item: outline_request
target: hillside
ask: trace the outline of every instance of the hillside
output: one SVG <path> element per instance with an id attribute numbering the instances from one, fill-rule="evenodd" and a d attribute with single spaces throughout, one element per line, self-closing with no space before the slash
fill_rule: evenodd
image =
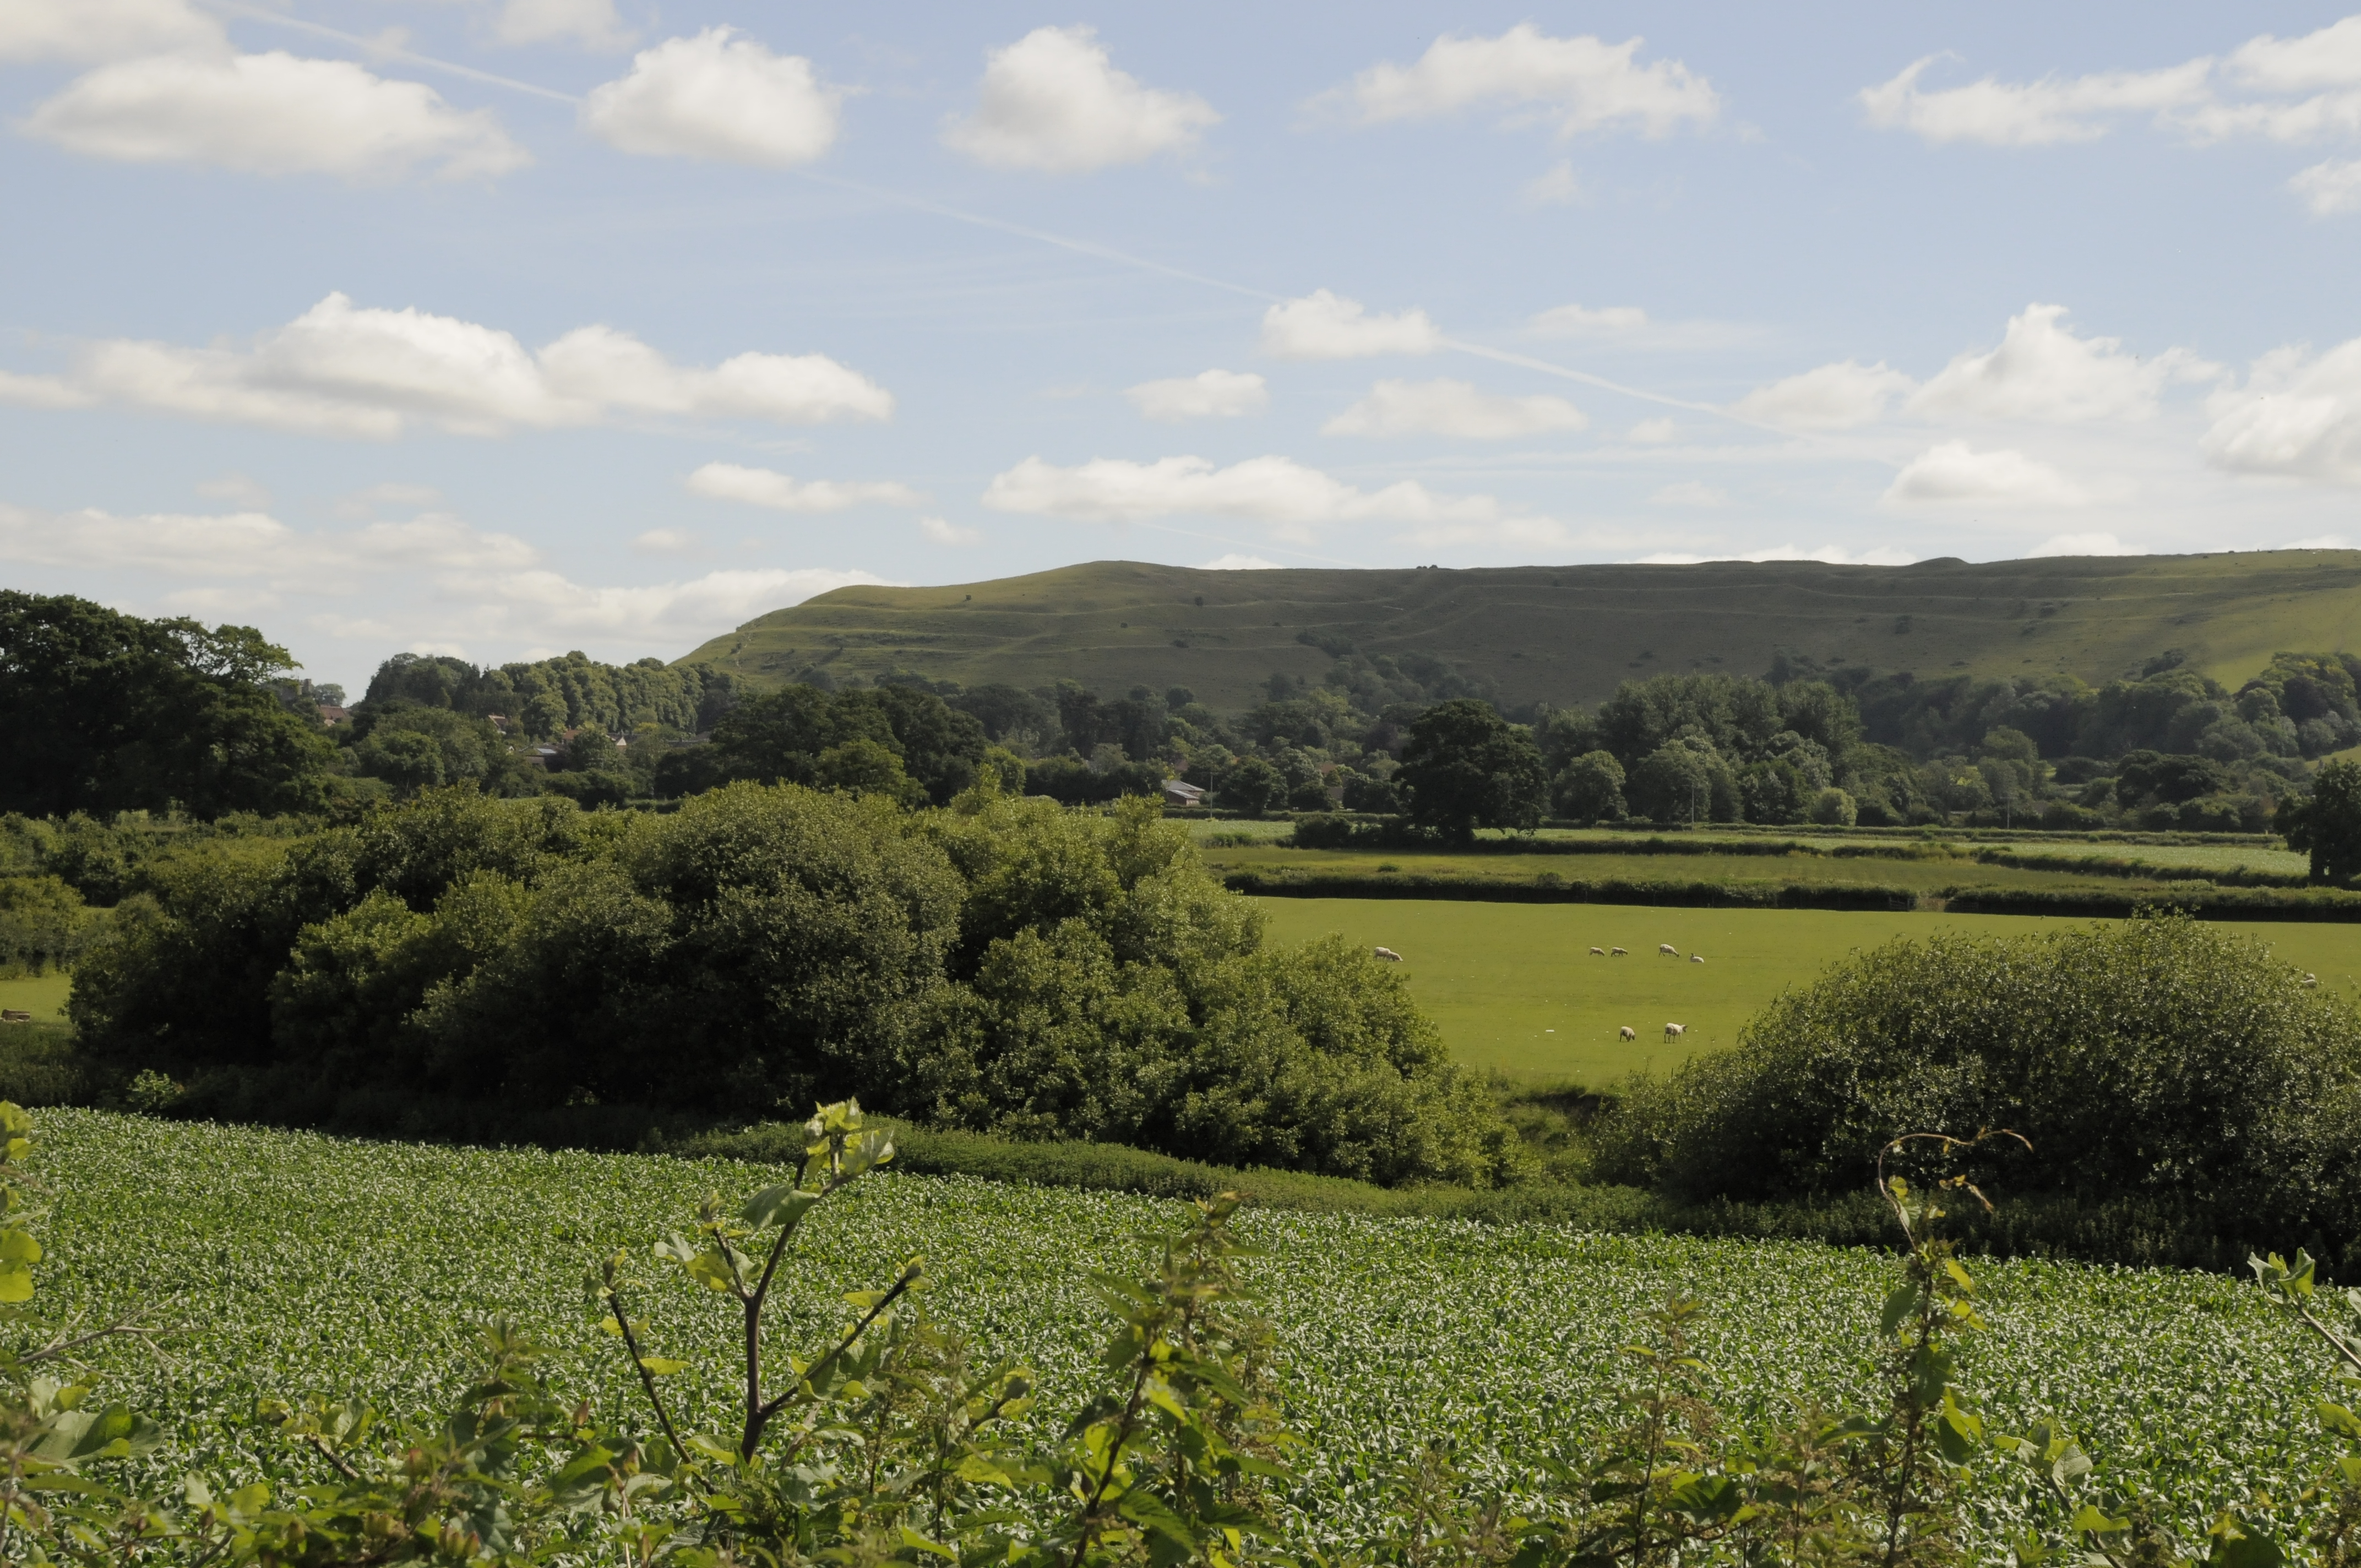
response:
<path id="1" fill-rule="evenodd" d="M 1215 571 L 1105 561 L 1007 579 L 932 587 L 847 587 L 763 616 L 699 647 L 679 663 L 709 664 L 765 686 L 825 670 L 837 678 L 901 670 L 972 685 L 996 681 L 1031 687 L 1071 675 L 1103 692 L 1183 685 L 1218 709 L 1249 705 L 1275 671 L 1316 679 L 1331 658 L 1299 634 L 1376 654 L 1425 653 L 1493 684 L 1502 703 L 1595 701 L 1633 675 L 1705 668 L 1759 675 L 1779 648 L 1834 664 L 2002 675 L 2065 670 L 2096 685 L 2170 647 L 2185 650 L 2188 663 L 2235 685 L 2279 649 L 2361 650 L 2361 552 L 2304 550 L 2180 556 L 2071 557 L 1974 564 L 1947 558 L 1895 568 L 1803 562 L 1453 569 Z"/>

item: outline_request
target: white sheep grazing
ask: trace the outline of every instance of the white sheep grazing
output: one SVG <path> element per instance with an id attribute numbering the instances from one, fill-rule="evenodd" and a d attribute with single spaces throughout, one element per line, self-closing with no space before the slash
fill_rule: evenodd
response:
<path id="1" fill-rule="evenodd" d="M 1690 954 L 1689 962 L 1701 964 L 1706 961 L 1702 956 L 1698 954 Z"/>
<path id="2" fill-rule="evenodd" d="M 1606 956 L 1606 949 L 1593 945 L 1588 949 L 1589 956 Z"/>
<path id="3" fill-rule="evenodd" d="M 1668 1041 L 1680 1036 L 1686 1033 L 1686 1025 L 1674 1023 L 1666 1023 L 1664 1027 L 1664 1037 Z"/>
<path id="4" fill-rule="evenodd" d="M 2316 975 L 2309 972 L 2302 977 L 2301 983 L 2303 988 L 2316 988 L 2318 984 Z"/>
<path id="5" fill-rule="evenodd" d="M 1635 1042 L 1638 1036 L 1635 1029 L 1627 1025 L 1620 1028 L 1619 1035 L 1621 1040 L 1629 1042 Z"/>
<path id="6" fill-rule="evenodd" d="M 1628 949 L 1620 947 L 1614 947 L 1609 948 L 1609 956 L 1628 956 Z"/>
<path id="7" fill-rule="evenodd" d="M 1400 954 L 1389 948 L 1380 946 L 1374 948 L 1375 956 L 1389 962 L 1402 962 Z"/>
<path id="8" fill-rule="evenodd" d="M 1678 949 L 1672 945 L 1660 943 L 1658 951 L 1661 956 L 1679 957 Z"/>

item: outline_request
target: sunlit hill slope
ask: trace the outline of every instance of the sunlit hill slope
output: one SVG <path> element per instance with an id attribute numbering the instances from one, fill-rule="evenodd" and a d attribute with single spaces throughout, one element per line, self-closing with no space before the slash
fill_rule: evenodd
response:
<path id="1" fill-rule="evenodd" d="M 972 685 L 1001 681 L 1029 687 L 1070 676 L 1104 692 L 1184 685 L 1218 708 L 1256 701 L 1275 671 L 1316 679 L 1346 642 L 1363 654 L 1429 654 L 1493 684 L 1502 703 L 1595 701 L 1635 675 L 1700 669 L 1760 674 L 1779 649 L 1835 664 L 2001 676 L 2067 671 L 2096 685 L 2168 649 L 2182 649 L 2189 663 L 2235 685 L 2279 649 L 2361 649 L 2361 551 L 2301 550 L 2177 556 L 2072 557 L 1975 564 L 1945 558 L 1896 568 L 1801 562 L 1453 569 L 1216 571 L 1104 561 L 1007 579 L 929 587 L 846 587 L 761 617 L 686 655 L 768 686 L 826 672 L 838 680 L 899 670 Z"/>

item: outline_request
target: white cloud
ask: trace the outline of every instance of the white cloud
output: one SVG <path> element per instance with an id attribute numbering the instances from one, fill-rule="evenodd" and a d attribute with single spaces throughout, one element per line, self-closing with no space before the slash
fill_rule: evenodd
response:
<path id="1" fill-rule="evenodd" d="M 2329 160 L 2306 168 L 2289 180 L 2289 189 L 2303 198 L 2312 214 L 2321 217 L 2361 209 L 2361 160 Z"/>
<path id="2" fill-rule="evenodd" d="M 1857 553 L 1828 544 L 1808 551 L 1784 544 L 1773 547 L 1710 555 L 1692 553 L 1662 552 L 1637 558 L 1637 565 L 1697 565 L 1709 560 L 1763 562 L 1809 561 L 1836 565 L 1910 565 L 1921 557 L 1897 547 L 1884 546 Z"/>
<path id="3" fill-rule="evenodd" d="M 1541 206 L 1566 204 L 1579 200 L 1586 192 L 1570 161 L 1563 160 L 1526 184 L 1521 191 L 1522 199 L 1529 206 Z"/>
<path id="4" fill-rule="evenodd" d="M 1668 444 L 1675 440 L 1677 433 L 1675 422 L 1669 418 L 1661 418 L 1638 422 L 1628 432 L 1628 439 L 1637 444 Z"/>
<path id="5" fill-rule="evenodd" d="M 2305 549 L 2315 550 L 2345 550 L 2353 548 L 2352 541 L 2344 534 L 2324 534 L 2289 542 L 2276 548 L 2290 550 Z"/>
<path id="6" fill-rule="evenodd" d="M 842 89 L 821 84 L 808 58 L 780 55 L 721 25 L 689 38 L 674 38 L 637 54 L 627 75 L 595 88 L 584 101 L 580 120 L 587 130 L 621 151 L 646 156 L 674 156 L 773 167 L 793 167 L 825 155 L 838 134 Z"/>
<path id="7" fill-rule="evenodd" d="M 808 513 L 835 511 L 865 505 L 912 507 L 923 504 L 926 498 L 918 491 L 896 482 L 800 481 L 776 471 L 713 461 L 694 471 L 684 483 L 689 491 L 704 497 L 760 506 L 785 511 Z"/>
<path id="8" fill-rule="evenodd" d="M 0 503 L 0 559 L 62 567 L 133 569 L 198 578 L 260 578 L 272 587 L 349 592 L 365 574 L 387 565 L 466 572 L 528 567 L 538 558 L 532 547 L 514 536 L 482 532 L 446 514 L 426 514 L 403 521 L 379 522 L 344 533 L 301 533 L 258 509 L 220 514 L 155 513 L 123 516 L 94 510 L 53 515 Z"/>
<path id="9" fill-rule="evenodd" d="M 1665 136 L 1685 123 L 1708 126 L 1718 116 L 1720 102 L 1711 84 L 1675 60 L 1635 64 L 1641 38 L 1612 46 L 1593 36 L 1553 38 L 1524 22 L 1496 38 L 1439 37 L 1411 66 L 1380 63 L 1314 103 L 1340 108 L 1363 124 L 1431 118 L 1478 105 L 1496 105 L 1554 123 L 1561 137 L 1605 128 L 1634 127 L 1651 136 Z"/>
<path id="10" fill-rule="evenodd" d="M 2193 109 L 2180 118 L 2188 130 L 2200 141 L 2250 135 L 2285 143 L 2308 143 L 2333 137 L 2350 137 L 2361 132 L 2361 91 L 2316 94 L 2295 102 L 2230 104 L 2209 104 Z"/>
<path id="11" fill-rule="evenodd" d="M 635 550 L 653 554 L 674 554 L 688 553 L 696 547 L 697 536 L 688 531 L 670 528 L 660 528 L 644 532 L 635 536 L 631 543 Z"/>
<path id="12" fill-rule="evenodd" d="M 1187 151 L 1221 115 L 1196 95 L 1151 88 L 1115 66 L 1093 27 L 1079 25 L 1071 27 L 1042 27 L 1006 47 L 990 51 L 974 115 L 946 123 L 942 138 L 945 146 L 987 166 L 1061 173 L 1083 172 L 1142 160 L 1160 153 Z"/>
<path id="13" fill-rule="evenodd" d="M 2214 465 L 2233 471 L 2351 485 L 2361 484 L 2361 339 L 2356 337 L 2314 358 L 2306 348 L 2289 346 L 2257 359 L 2243 387 L 2225 386 L 2209 400 L 2207 409 L 2213 421 L 2200 447 Z"/>
<path id="14" fill-rule="evenodd" d="M 1465 380 L 1441 378 L 1426 381 L 1390 379 L 1377 381 L 1368 395 L 1323 425 L 1325 434 L 1387 437 L 1425 434 L 1464 439 L 1493 440 L 1585 429 L 1589 422 L 1581 410 L 1564 399 L 1547 396 L 1512 397 L 1484 393 Z"/>
<path id="15" fill-rule="evenodd" d="M 546 570 L 515 574 L 488 580 L 481 598 L 499 606 L 507 624 L 534 632 L 569 637 L 588 633 L 641 645 L 700 639 L 767 612 L 845 586 L 887 584 L 888 580 L 862 570 L 755 568 L 719 570 L 686 582 L 619 587 L 585 586 Z"/>
<path id="16" fill-rule="evenodd" d="M 1539 312 L 1526 322 L 1526 331 L 1540 336 L 1594 337 L 1625 334 L 1645 329 L 1650 322 L 1644 308 L 1633 306 L 1617 306 L 1593 309 L 1572 303 Z"/>
<path id="17" fill-rule="evenodd" d="M 175 51 L 225 49 L 225 35 L 220 22 L 182 0 L 11 0 L 0 8 L 0 60 L 55 60 L 86 63 Z"/>
<path id="18" fill-rule="evenodd" d="M 1192 419 L 1241 417 L 1261 412 L 1268 406 L 1268 384 L 1261 375 L 1213 368 L 1192 377 L 1153 380 L 1132 386 L 1125 393 L 1145 418 L 1171 423 Z"/>
<path id="19" fill-rule="evenodd" d="M 20 123 L 27 133 L 83 155 L 125 161 L 201 163 L 262 174 L 324 173 L 358 181 L 390 181 L 431 164 L 443 178 L 499 175 L 530 164 L 531 156 L 509 138 L 490 111 L 456 111 L 423 82 L 383 80 L 350 61 L 306 59 L 275 51 L 255 56 L 157 55 L 99 67 L 38 105 Z"/>
<path id="20" fill-rule="evenodd" d="M 1964 440 L 1939 444 L 1905 464 L 1882 499 L 1888 502 L 1947 503 L 1967 502 L 2003 507 L 2069 507 L 2083 505 L 2093 498 L 2057 468 L 2010 448 L 1976 452 Z"/>
<path id="21" fill-rule="evenodd" d="M 590 50 L 620 50 L 629 48 L 637 35 L 623 25 L 612 0 L 507 0 L 492 29 L 498 42 L 512 45 L 566 40 Z"/>
<path id="22" fill-rule="evenodd" d="M 271 501 L 270 492 L 266 487 L 246 474 L 232 472 L 214 478 L 198 481 L 192 487 L 196 493 L 208 499 L 230 501 L 244 510 L 259 511 L 268 508 Z"/>
<path id="23" fill-rule="evenodd" d="M 1200 564 L 1196 569 L 1204 570 L 1267 570 L 1284 569 L 1280 564 L 1256 555 L 1230 553 Z"/>
<path id="24" fill-rule="evenodd" d="M 1095 521 L 1131 522 L 1184 514 L 1240 518 L 1276 525 L 1293 538 L 1318 525 L 1364 521 L 1492 522 L 1499 517 L 1499 504 L 1489 496 L 1439 496 L 1416 481 L 1405 480 L 1366 492 L 1286 457 L 1268 455 L 1222 467 L 1198 456 L 1174 456 L 1149 463 L 1104 458 L 1064 468 L 1031 456 L 993 478 L 982 499 L 992 510 Z"/>
<path id="25" fill-rule="evenodd" d="M 1718 488 L 1697 481 L 1680 481 L 1662 487 L 1649 497 L 1651 503 L 1661 506 L 1697 508 L 1718 508 L 1728 504 L 1730 498 L 1727 492 Z"/>
<path id="26" fill-rule="evenodd" d="M 2203 58 L 2158 71 L 2101 72 L 2070 78 L 2048 77 L 2031 83 L 2004 83 L 1991 77 L 1960 87 L 1924 92 L 1917 84 L 1921 76 L 1940 56 L 1927 56 L 1911 64 L 1883 84 L 1861 90 L 1857 95 L 1872 126 L 1906 129 L 1933 143 L 1967 141 L 1996 146 L 2030 146 L 2093 139 L 2104 134 L 2111 115 L 2129 112 L 2158 113 L 2192 106 L 2205 101 L 2211 60 Z"/>
<path id="27" fill-rule="evenodd" d="M 2145 358 L 2122 352 L 2118 338 L 2080 338 L 2060 324 L 2065 306 L 2033 304 L 2008 322 L 2002 343 L 1989 352 L 1960 354 L 1910 398 L 1911 410 L 1934 415 L 2070 422 L 2107 418 L 2144 418 L 2155 412 L 2159 391 L 2170 381 L 2213 378 L 2220 369 L 2179 348 Z"/>
<path id="28" fill-rule="evenodd" d="M 1731 405 L 1732 411 L 1744 418 L 1787 429 L 1806 430 L 1842 430 L 1883 419 L 1895 400 L 1910 392 L 1917 385 L 1910 377 L 1880 362 L 1869 367 L 1850 359 L 1817 367 L 1753 390 Z"/>
<path id="29" fill-rule="evenodd" d="M 967 546 L 982 543 L 984 537 L 982 531 L 955 525 L 940 517 L 923 517 L 918 520 L 918 527 L 923 537 L 932 543 L 953 547 Z"/>
<path id="30" fill-rule="evenodd" d="M 2112 532 L 2096 532 L 2056 534 L 2027 550 L 2026 559 L 2062 556 L 2117 556 L 2146 554 L 2139 547 L 2123 544 Z"/>
<path id="31" fill-rule="evenodd" d="M 624 412 L 759 419 L 788 424 L 891 417 L 893 398 L 885 389 L 825 356 L 741 354 L 710 369 L 677 367 L 629 334 L 601 324 L 578 328 L 533 353 L 503 330 L 418 311 L 356 307 L 343 293 L 332 293 L 291 324 L 260 335 L 250 347 L 191 347 L 121 338 L 86 345 L 65 384 L 75 394 L 194 417 L 324 434 L 390 439 L 414 418 L 462 434 L 495 434 L 515 426 L 547 428 L 597 423 Z"/>
<path id="32" fill-rule="evenodd" d="M 32 408 L 63 409 L 90 407 L 98 400 L 94 394 L 51 376 L 27 376 L 0 370 L 0 402 Z"/>
<path id="33" fill-rule="evenodd" d="M 1569 532 L 1562 523 L 1544 516 L 1520 516 L 1484 521 L 1449 521 L 1423 525 L 1408 531 L 1403 537 L 1410 543 L 1437 548 L 1491 546 L 1531 552 L 1559 549 L 1573 543 Z"/>
<path id="34" fill-rule="evenodd" d="M 1286 359 L 1337 359 L 1398 354 L 1424 355 L 1443 346 L 1442 333 L 1422 310 L 1415 309 L 1391 315 L 1369 315 L 1361 302 L 1341 298 L 1323 288 L 1310 295 L 1270 306 L 1262 321 L 1261 347 L 1264 352 Z"/>
<path id="35" fill-rule="evenodd" d="M 2361 84 L 2361 16 L 2356 15 L 2298 38 L 2280 39 L 2268 34 L 2257 37 L 2236 49 L 2226 62 L 2231 74 L 2249 86 L 2275 92 L 2296 92 Z"/>

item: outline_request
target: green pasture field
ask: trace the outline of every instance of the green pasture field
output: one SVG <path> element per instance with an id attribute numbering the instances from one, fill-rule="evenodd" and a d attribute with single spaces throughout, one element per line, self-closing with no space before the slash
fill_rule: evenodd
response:
<path id="1" fill-rule="evenodd" d="M 1982 864 L 1962 859 L 1837 858 L 1803 852 L 1781 854 L 1526 854 L 1415 850 L 1310 850 L 1258 845 L 1206 847 L 1202 852 L 1207 864 L 1220 872 L 1291 871 L 1334 875 L 1375 876 L 1390 872 L 1529 884 L 1543 873 L 1571 882 L 1616 880 L 1883 886 L 1931 893 L 1956 887 L 2124 891 L 2163 885 L 2163 880 Z"/>
<path id="2" fill-rule="evenodd" d="M 1603 1085 L 1637 1068 L 1667 1068 L 1698 1050 L 1733 1044 L 1741 1026 L 1783 989 L 1809 981 L 1849 951 L 1947 929 L 2000 936 L 2082 924 L 2066 917 L 1778 909 L 1662 908 L 1629 905 L 1262 897 L 1270 940 L 1289 945 L 1339 932 L 1356 945 L 1385 946 L 1400 953 L 1411 991 L 1460 1060 L 1530 1080 Z M 2283 922 L 2223 923 L 2269 945 L 2277 958 L 2317 975 L 2323 987 L 2361 1000 L 2361 925 Z M 1593 946 L 1629 948 L 1628 958 L 1592 958 Z M 1667 1021 L 1689 1025 L 1676 1043 L 1662 1035 Z M 1658 956 L 1660 942 L 1678 948 L 1679 959 Z M 1619 1039 L 1622 1025 L 1639 1032 L 1636 1044 Z"/>
<path id="3" fill-rule="evenodd" d="M 61 1016 L 70 988 L 70 975 L 62 970 L 53 970 L 41 976 L 0 980 L 0 1007 L 31 1012 L 37 1020 L 52 1020 Z"/>
<path id="4" fill-rule="evenodd" d="M 2092 856 L 2123 860 L 2159 868 L 2213 872 L 2245 870 L 2301 876 L 2310 872 L 2310 855 L 2278 848 L 2250 848 L 2240 845 L 2125 843 L 2066 839 L 2026 839 L 2010 842 L 1978 842 L 1973 848 L 1995 850 L 2015 854 L 2069 859 Z"/>
<path id="5" fill-rule="evenodd" d="M 288 1486 L 308 1480 L 307 1461 L 259 1435 L 249 1419 L 258 1397 L 361 1396 L 392 1412 L 425 1411 L 463 1387 L 473 1330 L 502 1316 L 551 1347 L 555 1384 L 602 1410 L 638 1416 L 637 1397 L 612 1342 L 596 1332 L 579 1286 L 586 1266 L 618 1246 L 643 1259 L 631 1311 L 651 1321 L 656 1350 L 726 1368 L 735 1349 L 712 1296 L 645 1263 L 647 1244 L 681 1225 L 708 1190 L 737 1198 L 776 1179 L 774 1168 L 644 1157 L 354 1143 L 303 1134 L 59 1111 L 38 1113 L 38 1165 L 54 1185 L 38 1302 L 92 1323 L 136 1308 L 181 1331 L 160 1357 L 119 1342 L 97 1349 L 101 1387 L 164 1422 L 168 1444 L 146 1464 L 159 1488 L 193 1465 L 254 1475 L 266 1456 Z M 1365 1540 L 1376 1475 L 1442 1438 L 1484 1486 L 1512 1486 L 1610 1420 L 1610 1381 L 1644 1311 L 1679 1291 L 1708 1304 L 1696 1341 L 1718 1394 L 1745 1420 L 1780 1414 L 1794 1398 L 1861 1399 L 1872 1334 L 1894 1265 L 1862 1250 L 1263 1211 L 1240 1221 L 1265 1254 L 1246 1266 L 1273 1323 L 1291 1424 L 1309 1440 L 1297 1462 L 1295 1545 Z M 2061 1416 L 2112 1474 L 2136 1479 L 2197 1540 L 2213 1508 L 2264 1491 L 2290 1500 L 2328 1453 L 2309 1410 L 2328 1379 L 2317 1352 L 2249 1287 L 2221 1277 L 2025 1262 L 1976 1266 L 1993 1332 L 1966 1350 L 1961 1380 L 1993 1427 L 2020 1432 L 2043 1415 Z M 1177 1203 L 1126 1195 L 890 1175 L 868 1180 L 817 1214 L 785 1277 L 791 1345 L 807 1346 L 846 1317 L 840 1293 L 882 1282 L 912 1253 L 927 1257 L 936 1317 L 974 1336 L 986 1358 L 1022 1357 L 1041 1374 L 1040 1423 L 1060 1424 L 1090 1386 L 1100 1321 L 1086 1273 L 1137 1270 L 1187 1212 Z M 1975 1555 L 1988 1558 L 2022 1508 L 2023 1480 L 1995 1465 L 1972 1493 Z M 719 1425 L 724 1387 L 692 1369 L 667 1381 L 697 1426 Z"/>

